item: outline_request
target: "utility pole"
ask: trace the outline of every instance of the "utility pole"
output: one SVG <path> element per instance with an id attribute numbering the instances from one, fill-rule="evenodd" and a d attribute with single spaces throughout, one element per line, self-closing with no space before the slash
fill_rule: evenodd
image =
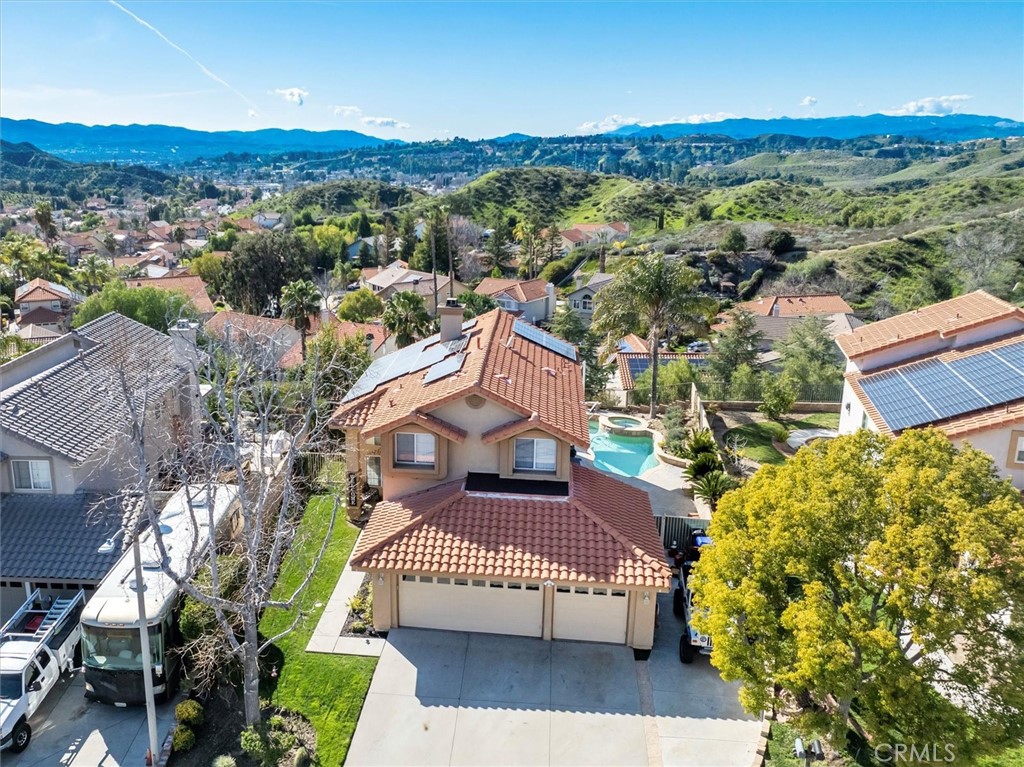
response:
<path id="1" fill-rule="evenodd" d="M 142 570 L 139 537 L 137 530 L 133 540 L 134 572 L 139 618 L 140 638 L 143 668 L 145 698 L 146 702 L 149 743 L 145 764 L 150 766 L 155 764 L 158 752 L 156 714 L 149 639 L 145 600 L 145 583 Z"/>
<path id="2" fill-rule="evenodd" d="M 436 220 L 430 222 L 430 244 L 432 267 L 434 317 L 438 317 L 438 293 L 436 259 Z"/>

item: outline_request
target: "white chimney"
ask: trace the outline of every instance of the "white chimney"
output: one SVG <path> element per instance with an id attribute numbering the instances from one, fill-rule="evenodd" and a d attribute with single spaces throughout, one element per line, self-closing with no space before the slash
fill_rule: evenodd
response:
<path id="1" fill-rule="evenodd" d="M 456 298 L 451 297 L 446 299 L 445 305 L 438 310 L 440 317 L 440 341 L 441 343 L 457 340 L 462 335 L 463 309 Z"/>
<path id="2" fill-rule="evenodd" d="M 545 287 L 547 297 L 546 301 L 545 314 L 545 319 L 550 320 L 554 314 L 557 304 L 556 300 L 555 287 L 550 281 Z"/>
<path id="3" fill-rule="evenodd" d="M 578 273 L 575 275 L 575 279 L 576 289 L 578 290 L 583 287 L 584 277 L 583 273 Z"/>

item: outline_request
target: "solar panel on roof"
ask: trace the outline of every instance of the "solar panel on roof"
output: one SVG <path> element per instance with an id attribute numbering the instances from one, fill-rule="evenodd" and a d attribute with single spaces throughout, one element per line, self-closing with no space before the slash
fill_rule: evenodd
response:
<path id="1" fill-rule="evenodd" d="M 466 355 L 462 353 L 458 353 L 430 367 L 423 379 L 424 384 L 439 380 L 460 370 Z"/>
<path id="2" fill-rule="evenodd" d="M 532 325 L 522 320 L 516 319 L 513 324 L 514 333 L 559 355 L 567 358 L 575 362 L 577 358 L 575 347 L 571 344 L 547 333 Z"/>
<path id="3" fill-rule="evenodd" d="M 949 362 L 931 360 L 868 376 L 861 380 L 861 386 L 890 428 L 899 430 L 965 414 L 1024 398 L 1024 342 L 997 349 L 983 351 Z"/>

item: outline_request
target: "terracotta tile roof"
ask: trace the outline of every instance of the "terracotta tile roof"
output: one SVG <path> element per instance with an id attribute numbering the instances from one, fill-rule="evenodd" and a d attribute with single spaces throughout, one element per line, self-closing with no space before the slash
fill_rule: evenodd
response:
<path id="1" fill-rule="evenodd" d="M 580 447 L 589 446 L 589 433 L 585 409 L 580 365 L 512 332 L 515 318 L 500 310 L 493 310 L 477 318 L 473 326 L 464 331 L 465 345 L 460 351 L 466 356 L 459 370 L 424 384 L 427 371 L 422 369 L 377 385 L 372 392 L 384 392 L 383 406 L 366 415 L 365 430 L 380 433 L 414 410 L 425 412 L 472 394 L 478 394 L 526 417 L 536 413 L 544 430 Z M 331 419 L 333 423 L 350 422 L 350 409 L 361 408 L 368 394 L 342 404 Z M 437 346 L 438 336 L 421 343 L 425 349 Z M 408 350 L 399 350 L 391 355 L 408 353 Z M 377 362 L 392 358 L 388 355 Z"/>
<path id="2" fill-rule="evenodd" d="M 153 287 L 184 294 L 189 298 L 201 314 L 213 314 L 216 310 L 207 292 L 206 284 L 197 276 L 189 275 L 187 276 L 171 276 L 159 278 L 132 278 L 124 281 L 129 288 Z"/>
<path id="3" fill-rule="evenodd" d="M 65 319 L 64 314 L 52 310 L 46 307 L 38 307 L 25 313 L 19 313 L 18 321 L 20 325 L 49 325 L 62 323 Z"/>
<path id="4" fill-rule="evenodd" d="M 593 470 L 574 465 L 568 498 L 466 493 L 463 479 L 450 482 L 395 500 L 377 504 L 353 554 L 352 566 L 361 571 L 378 569 L 405 572 L 436 573 L 568 583 L 600 583 L 667 591 L 672 583 L 646 493 Z"/>
<path id="5" fill-rule="evenodd" d="M 482 443 L 486 445 L 503 440 L 533 428 L 540 427 L 540 420 L 536 413 L 527 418 L 513 420 L 497 426 L 485 432 L 481 436 Z"/>
<path id="6" fill-rule="evenodd" d="M 339 408 L 331 418 L 331 427 L 338 429 L 357 427 L 363 427 L 372 415 L 377 406 L 386 392 L 386 388 L 379 390 L 351 403 L 343 409 Z"/>
<path id="7" fill-rule="evenodd" d="M 862 381 L 882 373 L 887 373 L 905 368 L 927 360 L 936 360 L 947 363 L 1019 343 L 1024 339 L 1024 333 L 1018 332 L 965 347 L 921 355 L 890 365 L 864 372 L 854 371 L 845 374 L 845 378 L 870 419 L 882 434 L 891 434 L 897 433 L 886 422 L 861 385 Z M 946 419 L 942 419 L 916 427 L 933 426 L 940 428 L 950 436 L 960 436 L 1013 422 L 1022 417 L 1017 414 L 1022 403 L 1012 401 L 1008 403 L 999 403 L 990 407 Z"/>
<path id="8" fill-rule="evenodd" d="M 70 291 L 66 288 L 59 290 L 53 284 L 42 278 L 35 278 L 16 289 L 15 302 L 26 302 L 26 303 L 57 300 L 64 300 L 70 298 Z"/>
<path id="9" fill-rule="evenodd" d="M 837 294 L 820 294 L 816 295 L 790 295 L 768 296 L 737 304 L 735 308 L 746 310 L 756 315 L 787 317 L 800 317 L 846 313 L 853 313 L 853 310 L 843 298 Z M 778 309 L 778 315 L 774 314 L 776 305 Z"/>
<path id="10" fill-rule="evenodd" d="M 474 292 L 478 294 L 493 297 L 506 294 L 518 301 L 524 303 L 547 297 L 547 282 L 541 278 L 524 281 L 487 277 L 480 282 Z"/>
<path id="11" fill-rule="evenodd" d="M 585 242 L 588 238 L 583 232 L 576 228 L 568 229 L 560 233 L 562 237 L 573 242 Z"/>
<path id="12" fill-rule="evenodd" d="M 631 332 L 622 338 L 619 343 L 619 348 L 621 352 L 632 352 L 649 353 L 650 349 L 648 341 Z M 623 348 L 624 344 L 627 348 Z"/>
<path id="13" fill-rule="evenodd" d="M 854 358 L 873 352 L 931 336 L 946 337 L 977 326 L 1014 317 L 1024 321 L 1024 312 L 1021 308 L 979 290 L 956 298 L 862 326 L 849 333 L 837 336 L 836 341 L 848 358 Z"/>
<path id="14" fill-rule="evenodd" d="M 634 390 L 635 386 L 635 381 L 632 370 L 629 364 L 631 360 L 644 360 L 649 368 L 649 352 L 640 353 L 632 352 L 619 352 L 616 357 L 619 372 L 621 388 L 626 391 Z M 686 360 L 693 365 L 704 363 L 706 355 L 701 353 L 662 352 L 659 355 L 659 364 L 663 365 L 680 360 Z"/>

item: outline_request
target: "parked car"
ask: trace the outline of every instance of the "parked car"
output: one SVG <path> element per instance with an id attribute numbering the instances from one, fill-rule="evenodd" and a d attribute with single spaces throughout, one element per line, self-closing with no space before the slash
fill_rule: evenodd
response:
<path id="1" fill-rule="evenodd" d="M 704 530 L 695 530 L 690 534 L 690 539 L 680 552 L 682 560 L 679 567 L 679 585 L 673 594 L 673 611 L 676 616 L 684 618 L 686 627 L 680 639 L 679 654 L 681 662 L 690 664 L 698 652 L 706 655 L 711 653 L 712 643 L 710 636 L 700 633 L 693 627 L 692 618 L 694 612 L 692 591 L 689 586 L 689 575 L 694 564 L 699 561 L 701 548 L 711 544 L 711 539 Z"/>

